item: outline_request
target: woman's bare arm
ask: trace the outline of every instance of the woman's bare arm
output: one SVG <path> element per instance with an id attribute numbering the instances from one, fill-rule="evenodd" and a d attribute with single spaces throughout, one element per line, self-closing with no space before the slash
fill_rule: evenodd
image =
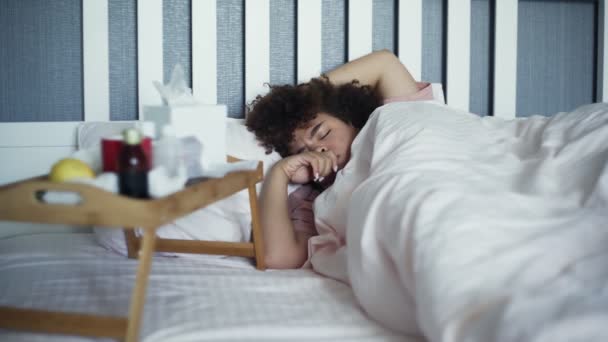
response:
<path id="1" fill-rule="evenodd" d="M 265 178 L 260 195 L 260 216 L 265 242 L 265 262 L 267 267 L 277 269 L 285 269 L 302 267 L 307 258 L 307 242 L 310 235 L 294 231 L 293 224 L 289 216 L 288 208 L 287 187 L 289 179 L 281 169 L 274 166 Z"/>
<path id="2" fill-rule="evenodd" d="M 283 159 L 276 163 L 265 177 L 260 196 L 260 217 L 265 243 L 265 261 L 268 267 L 280 269 L 302 267 L 308 256 L 308 240 L 312 235 L 307 233 L 294 231 L 294 226 L 289 216 L 287 187 L 288 183 L 293 182 L 304 184 L 313 180 L 316 175 L 326 177 L 337 169 L 337 158 L 332 152 L 324 152 L 310 151 L 294 155 Z"/>
<path id="3" fill-rule="evenodd" d="M 380 50 L 361 57 L 345 64 L 325 74 L 333 84 L 341 84 L 350 82 L 356 78 L 362 84 L 370 85 L 377 88 L 380 94 L 384 99 L 392 97 L 408 95 L 413 94 L 417 92 L 416 82 L 407 69 L 393 53 L 387 50 Z"/>

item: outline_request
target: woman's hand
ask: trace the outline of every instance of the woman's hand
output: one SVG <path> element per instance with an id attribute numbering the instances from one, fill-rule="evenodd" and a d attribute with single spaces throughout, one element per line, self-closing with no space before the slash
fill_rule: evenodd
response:
<path id="1" fill-rule="evenodd" d="M 284 158 L 275 164 L 274 168 L 280 168 L 291 183 L 304 184 L 313 181 L 322 182 L 325 178 L 333 172 L 336 172 L 338 168 L 338 163 L 336 155 L 330 151 L 320 152 L 311 151 L 307 152 L 304 152 Z"/>

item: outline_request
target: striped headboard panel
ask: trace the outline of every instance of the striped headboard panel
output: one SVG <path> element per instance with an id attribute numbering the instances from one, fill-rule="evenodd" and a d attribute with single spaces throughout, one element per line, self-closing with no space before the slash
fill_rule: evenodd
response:
<path id="1" fill-rule="evenodd" d="M 203 102 L 227 104 L 231 117 L 243 117 L 244 106 L 257 94 L 266 91 L 265 83 L 291 83 L 306 80 L 370 51 L 385 48 L 394 51 L 417 79 L 443 83 L 448 104 L 482 115 L 512 117 L 568 111 L 582 104 L 608 99 L 608 84 L 605 24 L 607 13 L 605 0 L 235 0 L 1 0 L 0 8 L 0 158 L 3 162 L 0 183 L 45 172 L 50 162 L 71 152 L 75 146 L 75 126 L 82 121 L 137 120 L 143 104 L 153 104 L 161 102 L 151 81 L 167 79 L 174 64 L 184 64 L 195 95 Z M 44 157 L 23 158 L 34 153 Z"/>
<path id="2" fill-rule="evenodd" d="M 554 1 L 526 0 L 165 0 L 60 0 L 48 1 L 3 0 L 0 4 L 0 42 L 4 54 L 0 54 L 0 65 L 6 66 L 0 77 L 0 122 L 106 120 L 137 119 L 142 105 L 160 102 L 151 81 L 166 79 L 174 63 L 185 63 L 195 95 L 205 102 L 228 104 L 230 117 L 243 116 L 243 105 L 265 89 L 264 83 L 302 81 L 372 50 L 387 48 L 396 52 L 417 79 L 444 83 L 448 104 L 483 115 L 522 116 L 568 110 L 577 105 L 606 99 L 604 24 L 606 13 L 604 0 Z"/>

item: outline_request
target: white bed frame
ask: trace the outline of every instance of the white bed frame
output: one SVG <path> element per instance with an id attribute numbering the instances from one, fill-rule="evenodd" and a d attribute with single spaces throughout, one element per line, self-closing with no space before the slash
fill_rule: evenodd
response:
<path id="1" fill-rule="evenodd" d="M 74 152 L 76 144 L 76 128 L 79 122 L 38 122 L 34 123 L 0 123 L 0 184 L 46 173 L 53 162 Z M 108 21 L 108 0 L 82 0 L 83 29 L 84 121 L 110 121 Z M 494 73 L 494 115 L 509 118 L 515 116 L 516 108 L 517 40 L 518 0 L 494 0 L 495 4 Z M 163 80 L 163 0 L 137 0 L 139 118 L 144 105 L 161 104 L 160 99 L 153 85 L 153 80 Z M 192 0 L 192 79 L 194 96 L 204 103 L 217 104 L 217 63 L 216 0 Z M 448 0 L 447 71 L 447 103 L 452 106 L 469 110 L 471 0 Z M 247 103 L 257 94 L 265 92 L 264 83 L 269 81 L 270 0 L 245 0 L 245 96 Z M 298 81 L 305 81 L 321 73 L 321 30 L 322 0 L 317 0 L 298 1 L 297 58 Z M 422 0 L 399 0 L 397 16 L 400 58 L 416 79 L 420 79 L 422 67 Z M 372 0 L 348 0 L 348 59 L 353 59 L 372 51 Z M 600 0 L 598 16 L 599 27 L 598 42 L 598 101 L 606 101 L 608 97 L 607 43 L 608 36 L 604 24 L 608 15 L 604 0 Z"/>

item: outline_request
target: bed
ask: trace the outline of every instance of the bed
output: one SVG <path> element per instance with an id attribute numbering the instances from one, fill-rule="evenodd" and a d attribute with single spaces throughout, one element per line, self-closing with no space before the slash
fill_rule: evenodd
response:
<path id="1" fill-rule="evenodd" d="M 204 103 L 212 105 L 228 102 L 228 115 L 235 117 L 244 115 L 242 108 L 257 94 L 267 91 L 264 83 L 303 81 L 343 62 L 384 47 L 395 51 L 416 78 L 436 83 L 436 99 L 444 96 L 450 108 L 509 119 L 530 115 L 521 110 L 522 97 L 545 88 L 520 87 L 521 74 L 517 54 L 526 48 L 517 44 L 522 32 L 517 17 L 539 10 L 534 1 L 416 0 L 287 1 L 143 0 L 121 3 L 110 1 L 77 1 L 82 18 L 82 93 L 82 117 L 53 122 L 54 118 L 5 120 L 0 124 L 0 185 L 46 173 L 53 162 L 79 149 L 78 133 L 83 124 L 141 120 L 145 106 L 162 104 L 151 82 L 165 78 L 173 63 L 188 60 L 193 94 Z M 284 271 L 258 271 L 250 259 L 197 255 L 158 255 L 153 259 L 140 336 L 142 341 L 292 340 L 349 341 L 425 341 L 379 324 L 364 308 L 351 286 L 308 269 Z M 123 316 L 127 313 L 129 301 L 137 262 L 104 245 L 97 228 L 0 222 L 0 305 Z M 575 63 L 586 68 L 567 68 L 564 77 L 584 82 L 563 90 L 538 96 L 545 107 L 528 106 L 548 116 L 558 111 L 570 111 L 585 103 L 605 101 L 608 94 L 604 21 L 607 13 L 603 0 L 540 2 L 562 14 L 571 8 L 593 13 L 582 21 L 594 23 L 590 35 L 579 35 L 593 48 L 570 46 L 554 56 L 559 62 L 545 68 L 559 67 L 562 60 L 577 61 L 567 51 L 589 51 L 592 63 Z M 126 75 L 135 75 L 133 84 L 117 86 L 115 62 L 122 62 L 111 43 L 125 44 L 110 36 L 121 22 L 110 17 L 131 4 L 126 13 L 134 15 L 129 22 L 135 28 L 132 71 L 119 69 Z M 227 153 L 243 159 L 264 160 L 267 168 L 277 156 L 266 156 L 244 132 L 241 119 L 231 118 L 228 123 Z M 445 341 L 460 341 L 458 334 L 477 333 L 487 327 L 490 334 L 501 305 L 467 313 L 472 324 L 449 328 Z M 0 341 L 82 341 L 88 337 L 45 334 L 0 330 Z M 208 239 L 248 240 L 239 220 L 230 230 L 216 229 L 202 233 Z M 127 96 L 133 103 L 131 116 L 115 112 L 116 93 Z M 282 26 L 275 21 L 287 8 L 291 8 L 293 29 L 282 35 Z M 391 35 L 375 27 L 383 14 L 389 14 L 393 21 L 386 20 Z M 185 8 L 189 21 L 166 18 L 178 11 Z M 480 39 L 485 44 L 487 60 L 477 60 Z M 191 23 L 185 36 L 174 36 L 184 22 Z M 191 42 L 184 50 L 166 53 L 184 41 Z M 544 78 L 544 83 L 564 84 L 563 79 Z M 226 45 L 241 47 L 238 51 L 226 51 Z M 430 341 L 441 341 L 443 337 L 431 334 Z M 479 318 L 481 312 L 488 313 L 486 322 Z M 286 70 L 274 71 L 281 62 Z M 235 24 L 228 31 L 224 22 Z M 298 46 L 291 53 L 286 46 Z M 555 102 L 565 106 L 556 110 Z M 277 38 L 284 46 L 274 45 Z M 16 112 L 26 117 L 32 113 Z M 383 45 L 387 36 L 392 42 Z"/>
<path id="2" fill-rule="evenodd" d="M 350 288 L 346 285 L 319 275 L 309 270 L 275 271 L 257 271 L 248 258 L 221 259 L 200 257 L 180 258 L 154 258 L 151 272 L 141 334 L 142 341 L 167 341 L 318 340 L 325 341 L 340 340 L 367 341 L 374 340 L 403 341 L 403 337 L 371 321 L 359 308 Z M 59 233 L 27 235 L 0 240 L 0 252 L 2 283 L 2 305 L 123 316 L 127 310 L 137 262 L 107 250 L 100 246 L 91 233 Z M 37 334 L 2 330 L 0 336 L 3 341 L 81 341 L 89 338 L 60 335 Z"/>

